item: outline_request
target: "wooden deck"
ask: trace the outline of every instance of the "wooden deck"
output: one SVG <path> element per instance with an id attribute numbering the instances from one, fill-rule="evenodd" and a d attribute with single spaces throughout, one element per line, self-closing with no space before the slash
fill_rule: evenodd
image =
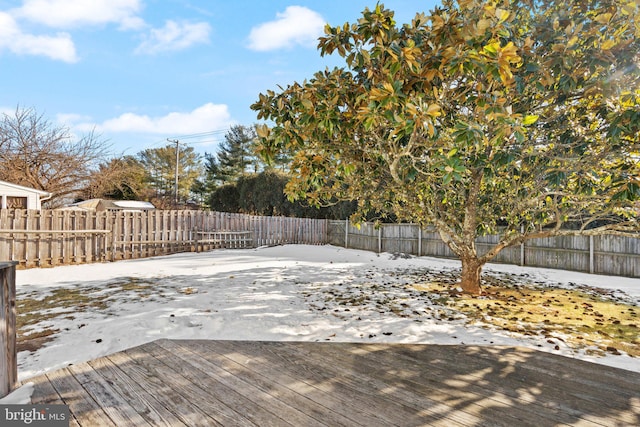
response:
<path id="1" fill-rule="evenodd" d="M 161 425 L 214 426 L 416 426 L 420 425 L 463 426 L 495 425 L 514 426 L 545 426 L 568 425 L 597 426 L 640 425 L 640 374 L 589 363 L 523 348 L 498 347 L 380 344 L 221 341 L 159 340 L 121 352 L 29 379 L 36 384 L 32 404 L 68 404 L 72 415 L 71 425 L 92 426 L 110 425 L 121 426 Z"/>

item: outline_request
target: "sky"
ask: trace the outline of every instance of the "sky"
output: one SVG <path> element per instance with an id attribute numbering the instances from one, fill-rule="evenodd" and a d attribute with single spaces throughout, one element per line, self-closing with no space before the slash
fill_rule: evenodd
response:
<path id="1" fill-rule="evenodd" d="M 343 64 L 337 56 L 321 57 L 316 43 L 326 23 L 334 26 L 356 22 L 365 8 L 374 9 L 376 0 L 246 0 L 240 1 L 206 0 L 0 0 L 0 111 L 10 115 L 18 108 L 31 108 L 55 126 L 66 127 L 76 139 L 93 132 L 110 145 L 112 156 L 133 155 L 147 148 L 159 148 L 176 139 L 201 153 L 214 152 L 230 126 L 256 124 L 257 116 L 250 108 L 261 93 L 311 78 L 315 72 Z M 395 11 L 398 24 L 410 22 L 417 12 L 428 12 L 439 2 L 435 0 L 386 0 L 384 6 Z"/>

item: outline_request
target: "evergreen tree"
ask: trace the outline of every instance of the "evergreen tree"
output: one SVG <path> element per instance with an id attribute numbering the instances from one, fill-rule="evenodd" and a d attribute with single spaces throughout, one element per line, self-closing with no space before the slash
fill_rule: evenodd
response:
<path id="1" fill-rule="evenodd" d="M 220 168 L 216 155 L 209 153 L 205 153 L 204 168 L 204 182 L 202 182 L 202 187 L 210 193 L 226 182 L 221 179 Z"/>
<path id="2" fill-rule="evenodd" d="M 257 136 L 254 126 L 250 126 L 236 125 L 231 127 L 224 140 L 220 145 L 218 152 L 214 153 L 205 153 L 205 181 L 204 186 L 212 191 L 226 183 L 236 182 L 244 173 L 255 173 L 268 168 L 257 153 L 259 147 L 256 146 L 256 140 Z"/>
<path id="3" fill-rule="evenodd" d="M 310 206 L 303 201 L 290 201 L 285 194 L 285 187 L 290 177 L 286 174 L 272 169 L 268 169 L 256 174 L 246 174 L 242 176 L 235 182 L 222 185 L 212 192 L 208 200 L 211 209 L 218 211 L 243 213 L 259 215 L 280 216 L 291 216 L 309 218 L 343 219 L 354 213 L 356 206 L 355 202 L 335 202 L 322 207 Z"/>
<path id="4" fill-rule="evenodd" d="M 212 171 L 216 180 L 223 182 L 233 182 L 246 172 L 257 172 L 258 166 L 258 160 L 254 152 L 254 141 L 256 137 L 254 128 L 241 125 L 231 126 L 229 131 L 226 135 L 215 160 L 212 157 L 208 158 L 207 169 Z"/>
<path id="5" fill-rule="evenodd" d="M 366 9 L 357 23 L 327 28 L 318 45 L 322 55 L 337 54 L 346 61 L 343 67 L 322 71 L 300 84 L 295 82 L 278 92 L 266 91 L 252 107 L 260 118 L 274 123 L 257 127 L 263 156 L 295 152 L 286 189 L 288 196 L 318 204 L 331 199 L 358 200 L 358 220 L 373 211 L 391 212 L 400 220 L 433 225 L 462 263 L 461 286 L 466 293 L 481 294 L 481 268 L 506 248 L 534 239 L 558 236 L 612 233 L 636 236 L 640 226 L 638 203 L 640 199 L 640 163 L 638 159 L 640 127 L 640 4 L 626 0 L 579 1 L 569 2 L 556 0 L 492 2 L 476 0 L 445 0 L 428 15 L 418 13 L 410 23 L 398 26 L 392 12 L 379 3 L 374 10 Z M 500 235 L 492 247 L 477 249 L 476 238 L 488 234 Z"/>
<path id="6" fill-rule="evenodd" d="M 156 192 L 156 196 L 154 204 L 158 207 L 175 207 L 176 191 L 175 185 L 176 177 L 176 147 L 173 143 L 161 148 L 144 150 L 138 154 L 139 161 L 147 172 L 147 178 Z M 179 204 L 190 201 L 191 197 L 191 190 L 202 171 L 200 156 L 194 151 L 193 147 L 181 146 L 179 151 L 177 200 Z"/>

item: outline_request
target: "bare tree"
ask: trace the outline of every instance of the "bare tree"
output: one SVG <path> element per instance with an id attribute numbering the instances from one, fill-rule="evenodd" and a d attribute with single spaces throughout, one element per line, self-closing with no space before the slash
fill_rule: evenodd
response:
<path id="1" fill-rule="evenodd" d="M 108 144 L 92 132 L 76 139 L 67 127 L 54 125 L 34 109 L 17 107 L 13 115 L 3 114 L 0 120 L 0 179 L 14 183 L 50 192 L 54 195 L 47 203 L 49 207 L 61 206 L 65 201 L 73 199 L 76 194 L 87 185 L 88 179 L 100 160 L 106 156 Z"/>

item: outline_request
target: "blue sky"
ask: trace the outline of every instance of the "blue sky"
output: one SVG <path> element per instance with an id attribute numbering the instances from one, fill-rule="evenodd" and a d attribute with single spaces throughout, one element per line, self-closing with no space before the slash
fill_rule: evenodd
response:
<path id="1" fill-rule="evenodd" d="M 357 21 L 365 7 L 375 8 L 375 0 L 260 1 L 184 0 L 0 0 L 0 111 L 12 114 L 17 106 L 34 109 L 55 125 L 68 127 L 74 135 L 83 135 L 92 130 L 110 142 L 113 155 L 133 155 L 146 148 L 157 148 L 167 144 L 167 138 L 178 139 L 192 146 L 200 153 L 213 152 L 232 124 L 250 125 L 258 120 L 249 106 L 258 99 L 259 93 L 311 77 L 315 71 L 341 64 L 338 57 L 321 58 L 315 46 L 325 24 L 337 25 Z M 395 11 L 398 23 L 409 22 L 417 12 L 428 12 L 437 4 L 437 0 L 386 0 L 385 6 Z"/>

